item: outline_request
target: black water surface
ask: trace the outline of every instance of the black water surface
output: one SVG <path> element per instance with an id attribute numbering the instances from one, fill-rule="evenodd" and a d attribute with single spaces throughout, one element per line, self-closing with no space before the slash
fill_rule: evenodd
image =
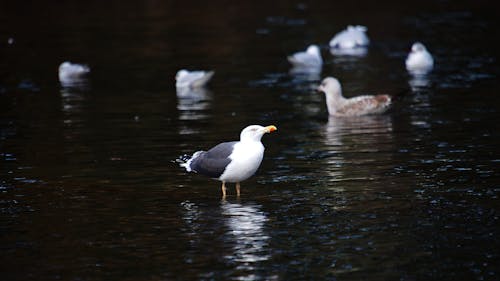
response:
<path id="1" fill-rule="evenodd" d="M 494 9 L 485 1 L 352 2 L 318 1 L 215 1 L 8 1 L 0 3 L 0 280 L 499 280 L 499 122 L 497 21 Z M 236 138 L 247 124 L 276 125 L 279 130 L 262 138 L 267 151 L 258 174 L 243 183 L 241 199 L 230 185 L 228 198 L 221 200 L 219 182 L 185 172 L 175 161 L 179 156 Z M 328 118 L 323 95 L 314 91 L 321 78 L 328 76 L 340 78 L 346 97 L 367 93 L 386 93 L 394 96 L 394 107 L 381 117 Z M 328 40 L 348 24 L 366 24 L 372 43 L 366 55 L 344 56 L 329 53 Z M 189 95 L 177 95 L 173 77 L 179 68 L 216 70 L 210 86 Z M 422 41 L 434 55 L 436 68 L 426 76 L 412 77 L 404 69 L 404 60 L 413 41 Z M 285 56 L 319 43 L 325 63 L 320 73 L 304 73 L 290 68 Z M 57 66 L 65 60 L 88 64 L 92 69 L 88 78 L 72 85 L 58 83 Z"/>

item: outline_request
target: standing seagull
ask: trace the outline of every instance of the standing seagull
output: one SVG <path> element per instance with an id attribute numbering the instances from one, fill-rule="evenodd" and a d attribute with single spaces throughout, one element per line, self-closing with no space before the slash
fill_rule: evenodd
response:
<path id="1" fill-rule="evenodd" d="M 365 47 L 369 45 L 369 40 L 366 34 L 367 28 L 364 26 L 357 25 L 355 26 L 349 25 L 346 29 L 338 33 L 333 37 L 329 43 L 330 48 L 351 49 L 359 47 Z"/>
<path id="2" fill-rule="evenodd" d="M 408 71 L 414 74 L 424 74 L 428 72 L 433 69 L 434 61 L 432 55 L 428 52 L 425 46 L 421 42 L 417 42 L 412 45 L 411 51 L 408 56 L 405 63 Z"/>
<path id="3" fill-rule="evenodd" d="M 245 180 L 254 175 L 260 165 L 263 158 L 265 148 L 261 142 L 262 134 L 274 132 L 278 129 L 272 125 L 265 127 L 258 125 L 250 125 L 242 130 L 240 136 L 240 141 L 225 142 L 219 144 L 207 151 L 196 151 L 186 162 L 181 164 L 189 172 L 196 172 L 222 181 L 222 193 L 224 198 L 226 195 L 226 182 L 236 183 L 237 196 L 240 196 L 240 182 Z"/>
<path id="4" fill-rule="evenodd" d="M 203 87 L 211 79 L 214 74 L 214 71 L 190 71 L 182 69 L 177 72 L 175 77 L 176 81 L 176 87 L 180 88 L 185 87 L 196 88 Z"/>
<path id="5" fill-rule="evenodd" d="M 299 52 L 295 53 L 292 55 L 287 57 L 288 61 L 295 66 L 306 67 L 321 67 L 323 63 L 319 47 L 316 45 L 310 45 L 305 52 Z"/>
<path id="6" fill-rule="evenodd" d="M 391 97 L 387 95 L 364 95 L 351 98 L 344 98 L 342 95 L 341 85 L 337 79 L 332 77 L 326 77 L 318 88 L 318 90 L 324 92 L 326 97 L 326 102 L 329 114 L 332 116 L 357 116 L 383 113 L 388 109 L 391 103 Z"/>

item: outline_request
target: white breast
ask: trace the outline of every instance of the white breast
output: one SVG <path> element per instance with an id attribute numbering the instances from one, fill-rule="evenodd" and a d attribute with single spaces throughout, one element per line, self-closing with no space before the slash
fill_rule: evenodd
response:
<path id="1" fill-rule="evenodd" d="M 245 180 L 255 174 L 261 163 L 263 158 L 264 151 L 264 147 L 261 142 L 251 141 L 241 142 L 235 144 L 233 151 L 230 157 L 231 158 L 231 162 L 226 168 L 223 174 L 219 178 L 219 180 L 229 182 L 240 182 Z"/>
<path id="2" fill-rule="evenodd" d="M 424 51 L 421 52 L 411 53 L 408 57 L 406 61 L 406 67 L 408 71 L 419 71 L 426 72 L 430 71 L 433 67 L 434 62 L 432 57 L 428 52 Z"/>

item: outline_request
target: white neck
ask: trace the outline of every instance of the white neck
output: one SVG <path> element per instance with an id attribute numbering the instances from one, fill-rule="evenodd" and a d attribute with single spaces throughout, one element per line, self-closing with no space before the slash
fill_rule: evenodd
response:
<path id="1" fill-rule="evenodd" d="M 328 93 L 325 93 L 326 99 L 327 108 L 330 115 L 334 115 L 335 114 L 337 110 L 335 110 L 344 104 L 346 99 L 342 96 L 341 92 L 341 88 L 337 91 L 332 91 Z"/>

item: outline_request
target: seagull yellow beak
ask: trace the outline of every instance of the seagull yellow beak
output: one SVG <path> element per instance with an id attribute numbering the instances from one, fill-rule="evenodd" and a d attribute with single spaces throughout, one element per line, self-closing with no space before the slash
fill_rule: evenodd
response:
<path id="1" fill-rule="evenodd" d="M 266 133 L 270 133 L 277 130 L 277 127 L 273 125 L 269 125 L 271 126 L 268 126 L 264 128 Z"/>

